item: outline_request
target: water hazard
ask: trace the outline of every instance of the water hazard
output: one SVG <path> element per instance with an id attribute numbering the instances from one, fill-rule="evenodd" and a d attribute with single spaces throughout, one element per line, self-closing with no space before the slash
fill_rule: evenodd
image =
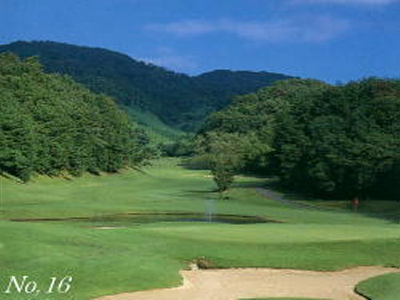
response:
<path id="1" fill-rule="evenodd" d="M 162 222 L 200 222 L 215 223 L 238 224 L 251 224 L 260 223 L 277 222 L 272 220 L 269 220 L 261 216 L 236 215 L 228 214 L 215 214 L 207 212 L 205 213 L 169 212 L 135 212 L 133 213 L 122 213 L 118 214 L 84 217 L 52 218 L 17 218 L 11 219 L 11 221 L 22 222 L 88 222 L 96 224 L 100 224 L 116 226 L 119 225 L 140 224 Z"/>

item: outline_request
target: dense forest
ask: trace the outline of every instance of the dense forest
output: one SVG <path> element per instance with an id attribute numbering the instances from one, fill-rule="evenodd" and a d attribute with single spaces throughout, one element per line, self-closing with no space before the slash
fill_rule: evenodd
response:
<path id="1" fill-rule="evenodd" d="M 227 105 L 233 95 L 253 92 L 278 80 L 290 78 L 284 75 L 265 72 L 254 72 L 219 70 L 192 77 L 184 74 L 176 73 L 154 65 L 135 60 L 126 55 L 104 49 L 85 47 L 53 42 L 17 42 L 0 46 L 0 52 L 12 52 L 23 58 L 37 55 L 44 66 L 46 72 L 66 74 L 96 93 L 103 93 L 114 98 L 121 107 L 129 112 L 138 109 L 142 109 L 153 113 L 167 124 L 188 131 L 192 131 L 198 128 L 208 114 Z"/>
<path id="2" fill-rule="evenodd" d="M 0 173 L 13 175 L 26 182 L 34 174 L 56 175 L 66 172 L 74 175 L 78 175 L 85 171 L 96 173 L 101 171 L 114 172 L 124 167 L 140 165 L 145 162 L 150 153 L 147 147 L 148 139 L 140 130 L 136 129 L 125 113 L 119 110 L 112 99 L 104 96 L 95 94 L 65 75 L 45 74 L 41 65 L 34 57 L 21 60 L 12 53 L 0 54 Z"/>
<path id="3" fill-rule="evenodd" d="M 400 200 L 400 80 L 370 79 L 339 86 L 332 86 L 319 81 L 294 79 L 280 82 L 251 94 L 237 97 L 233 104 L 209 117 L 200 131 L 196 142 L 197 160 L 202 157 L 210 163 L 213 170 L 220 168 L 220 174 L 249 171 L 278 176 L 285 187 L 323 197 L 350 199 L 354 197 L 364 198 L 371 197 Z"/>

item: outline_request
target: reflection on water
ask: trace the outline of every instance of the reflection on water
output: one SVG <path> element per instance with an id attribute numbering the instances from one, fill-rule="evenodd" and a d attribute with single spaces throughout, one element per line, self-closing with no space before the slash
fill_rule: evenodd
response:
<path id="1" fill-rule="evenodd" d="M 215 200 L 213 199 L 206 199 L 205 202 L 205 217 L 208 222 L 212 223 L 213 221 L 213 215 L 215 215 L 217 211 L 216 212 L 215 204 Z"/>

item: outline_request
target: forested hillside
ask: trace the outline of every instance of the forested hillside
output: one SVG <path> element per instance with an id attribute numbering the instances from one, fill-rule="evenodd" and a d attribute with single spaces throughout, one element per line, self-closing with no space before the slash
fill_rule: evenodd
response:
<path id="1" fill-rule="evenodd" d="M 271 175 L 277 175 L 286 187 L 319 196 L 349 199 L 356 197 L 364 198 L 368 197 L 400 199 L 400 80 L 371 79 L 353 82 L 343 86 L 332 86 L 318 81 L 294 79 L 280 82 L 251 94 L 239 97 L 234 103 L 223 110 L 210 116 L 203 127 L 197 140 L 197 152 L 202 155 L 219 152 L 225 169 L 230 165 L 231 172 L 249 170 Z"/>
<path id="2" fill-rule="evenodd" d="M 74 81 L 69 76 L 44 73 L 41 66 L 35 58 L 29 58 L 23 61 L 13 54 L 0 54 L 0 173 L 13 175 L 25 181 L 29 179 L 33 173 L 52 175 L 57 175 L 63 172 L 68 172 L 74 175 L 78 175 L 86 171 L 97 173 L 101 171 L 114 172 L 124 167 L 139 165 L 145 161 L 150 152 L 146 147 L 148 140 L 142 131 L 136 129 L 125 113 L 119 110 L 111 98 L 95 94 Z"/>
<path id="3" fill-rule="evenodd" d="M 212 103 L 214 103 L 215 107 L 219 109 L 224 107 L 231 102 L 231 97 L 234 95 L 241 95 L 256 91 L 259 89 L 272 84 L 276 81 L 287 79 L 292 77 L 275 73 L 263 72 L 240 71 L 220 70 L 216 70 L 210 72 L 204 73 L 196 77 L 196 81 L 200 83 L 208 97 L 212 99 Z"/>
<path id="4" fill-rule="evenodd" d="M 189 131 L 196 129 L 208 114 L 227 105 L 232 95 L 250 93 L 275 81 L 290 78 L 284 75 L 264 72 L 249 72 L 215 71 L 194 77 L 176 73 L 154 65 L 134 60 L 127 55 L 103 49 L 84 47 L 52 42 L 17 42 L 0 46 L 0 52 L 12 51 L 23 58 L 36 55 L 44 66 L 46 71 L 64 74 L 68 74 L 94 92 L 105 94 L 114 97 L 121 107 L 128 108 L 135 110 L 140 109 L 151 112 L 169 125 Z"/>

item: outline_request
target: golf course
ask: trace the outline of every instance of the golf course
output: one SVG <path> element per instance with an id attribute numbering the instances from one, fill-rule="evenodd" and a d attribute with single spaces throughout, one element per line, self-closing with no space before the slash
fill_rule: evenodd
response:
<path id="1" fill-rule="evenodd" d="M 343 83 L 316 77 L 290 75 L 272 72 L 220 67 L 199 73 L 180 73 L 155 64 L 159 60 L 139 60 L 110 49 L 44 40 L 40 41 L 16 41 L 0 46 L 0 300 L 400 300 L 400 78 L 368 77 Z M 193 28 L 213 32 L 209 26 L 189 23 L 166 28 Z M 230 22 L 218 21 L 216 25 L 225 31 Z M 146 28 L 156 31 L 164 25 L 150 24 Z M 252 70 L 261 70 L 263 59 Z M 164 48 L 159 54 L 174 54 Z M 105 18 L 115 21 L 120 14 Z"/>
<path id="2" fill-rule="evenodd" d="M 104 299 L 135 299 L 135 291 L 170 289 L 184 284 L 181 273 L 199 275 L 205 272 L 238 272 L 260 268 L 274 272 L 285 269 L 301 272 L 327 272 L 332 274 L 365 268 L 378 268 L 380 272 L 371 271 L 371 278 L 355 282 L 357 293 L 373 300 L 400 300 L 400 230 L 398 215 L 400 202 L 389 201 L 379 206 L 382 210 L 373 210 L 374 201 L 361 205 L 357 214 L 344 202 L 308 200 L 300 196 L 288 201 L 302 204 L 296 205 L 270 198 L 260 191 L 269 189 L 269 178 L 237 175 L 234 183 L 227 193 L 226 199 L 220 199 L 209 171 L 186 169 L 179 158 L 161 158 L 140 169 L 125 169 L 115 174 L 90 175 L 86 173 L 80 177 L 62 176 L 54 177 L 38 176 L 23 184 L 11 177 L 0 177 L 0 298 L 9 300 L 32 299 L 93 299 L 108 295 L 122 295 Z M 24 276 L 37 283 L 37 291 L 30 294 L 17 291 L 18 285 L 12 285 L 9 294 L 5 292 L 13 275 L 20 285 Z M 302 289 L 308 286 L 299 284 L 290 295 L 257 295 L 257 299 L 289 299 L 286 297 L 306 299 Z M 225 216 L 257 217 L 258 222 L 231 222 L 214 217 Z M 56 286 L 64 277 L 71 277 L 69 289 L 49 289 L 52 278 L 56 278 Z M 208 269 L 190 270 L 192 264 Z M 124 298 L 122 293 L 127 293 L 133 298 Z M 153 216 L 170 215 L 169 219 Z M 322 279 L 322 273 L 317 273 L 316 279 Z M 241 298 L 255 298 L 250 294 Z M 223 295 L 219 299 L 231 300 Z M 195 216 L 184 219 L 184 215 Z"/>

